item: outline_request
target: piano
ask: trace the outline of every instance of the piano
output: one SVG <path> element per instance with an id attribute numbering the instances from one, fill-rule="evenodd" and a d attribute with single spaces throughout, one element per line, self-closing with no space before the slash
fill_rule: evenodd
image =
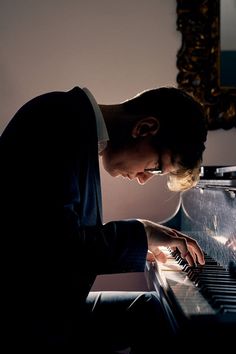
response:
<path id="1" fill-rule="evenodd" d="M 202 353 L 203 343 L 208 343 L 213 353 L 223 352 L 230 353 L 236 346 L 236 166 L 202 166 L 200 182 L 195 187 L 182 193 L 181 198 L 180 208 L 176 216 L 166 225 L 178 229 L 196 239 L 204 252 L 206 262 L 204 266 L 191 267 L 182 259 L 178 250 L 163 249 L 168 258 L 165 264 L 157 262 L 146 262 L 145 275 L 149 289 L 156 292 L 163 306 L 167 319 L 170 323 L 176 343 L 174 353 L 186 351 L 187 339 L 193 345 L 187 350 L 191 353 Z"/>

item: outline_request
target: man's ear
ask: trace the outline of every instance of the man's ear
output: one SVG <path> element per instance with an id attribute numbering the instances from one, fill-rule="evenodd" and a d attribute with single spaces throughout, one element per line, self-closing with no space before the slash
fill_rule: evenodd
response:
<path id="1" fill-rule="evenodd" d="M 132 137 L 134 138 L 147 136 L 154 135 L 158 132 L 160 124 L 158 119 L 154 117 L 147 117 L 138 121 L 135 125 L 132 130 Z"/>

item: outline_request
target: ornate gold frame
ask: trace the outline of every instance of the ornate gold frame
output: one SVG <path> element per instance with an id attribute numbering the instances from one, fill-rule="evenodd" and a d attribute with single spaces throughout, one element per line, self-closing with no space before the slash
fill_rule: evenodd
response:
<path id="1" fill-rule="evenodd" d="M 177 30 L 182 33 L 182 45 L 177 54 L 177 67 L 179 71 L 177 77 L 177 83 L 179 87 L 184 89 L 199 100 L 204 107 L 208 121 L 208 129 L 213 130 L 221 128 L 228 129 L 236 127 L 236 88 L 230 87 L 220 87 L 220 67 L 220 0 L 177 0 Z"/>

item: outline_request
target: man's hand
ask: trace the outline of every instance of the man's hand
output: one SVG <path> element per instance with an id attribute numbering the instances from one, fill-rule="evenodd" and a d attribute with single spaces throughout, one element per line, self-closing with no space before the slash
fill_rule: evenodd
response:
<path id="1" fill-rule="evenodd" d="M 149 250 L 148 250 L 146 258 L 147 261 L 152 262 L 157 261 L 155 260 L 162 262 L 162 263 L 166 263 L 167 259 L 167 258 L 166 254 L 161 251 L 160 249 L 156 248 L 155 250 L 155 254 Z"/>
<path id="2" fill-rule="evenodd" d="M 186 259 L 190 266 L 196 265 L 198 263 L 202 265 L 205 265 L 204 255 L 202 250 L 198 244 L 196 240 L 174 229 L 152 222 L 148 220 L 140 220 L 143 224 L 145 228 L 147 236 L 148 246 L 149 251 L 147 255 L 147 260 L 152 260 L 156 259 L 164 263 L 166 262 L 166 257 L 164 253 L 158 247 L 163 246 L 173 248 L 177 248 L 180 252 L 182 257 Z"/>

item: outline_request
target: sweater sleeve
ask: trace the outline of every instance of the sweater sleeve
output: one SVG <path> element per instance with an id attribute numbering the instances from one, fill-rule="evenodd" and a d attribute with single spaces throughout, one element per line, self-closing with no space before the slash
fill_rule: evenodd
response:
<path id="1" fill-rule="evenodd" d="M 86 262 L 87 269 L 96 274 L 103 274 L 127 272 L 141 272 L 144 270 L 147 250 L 147 239 L 144 227 L 142 223 L 134 219 L 109 222 L 103 225 L 89 226 L 78 226 L 75 215 L 69 213 L 67 209 L 65 212 L 64 223 L 65 230 L 64 234 L 66 238 L 64 241 L 68 248 L 68 258 L 72 261 L 74 266 L 81 265 L 81 262 Z"/>

